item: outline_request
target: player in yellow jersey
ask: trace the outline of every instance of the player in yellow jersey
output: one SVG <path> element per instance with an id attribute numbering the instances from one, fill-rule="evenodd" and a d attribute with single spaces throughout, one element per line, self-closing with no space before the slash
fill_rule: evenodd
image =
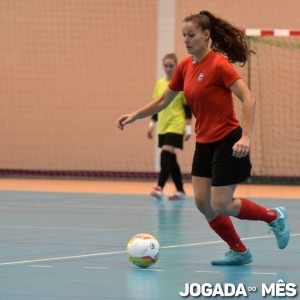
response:
<path id="1" fill-rule="evenodd" d="M 157 122 L 158 145 L 162 150 L 160 154 L 160 171 L 157 186 L 153 188 L 151 195 L 158 199 L 163 199 L 163 189 L 170 175 L 174 182 L 176 189 L 173 195 L 169 196 L 169 200 L 178 200 L 186 198 L 183 186 L 182 175 L 176 156 L 175 149 L 183 149 L 183 140 L 187 141 L 191 135 L 191 122 L 192 114 L 190 109 L 186 104 L 183 93 L 181 92 L 176 97 L 172 103 L 162 111 L 152 117 L 149 125 L 148 136 L 152 140 L 154 130 L 154 126 Z M 163 61 L 163 67 L 166 75 L 156 83 L 153 95 L 153 99 L 156 99 L 162 95 L 170 82 L 177 66 L 177 56 L 173 53 L 169 53 L 164 56 Z"/>

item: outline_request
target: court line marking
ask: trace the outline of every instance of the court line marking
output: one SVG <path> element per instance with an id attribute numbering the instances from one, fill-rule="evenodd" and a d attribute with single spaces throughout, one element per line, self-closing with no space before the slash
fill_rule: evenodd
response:
<path id="1" fill-rule="evenodd" d="M 69 256 L 60 257 L 46 258 L 30 260 L 16 261 L 1 263 L 0 262 L 0 266 L 7 266 L 25 264 L 29 264 L 39 262 L 43 262 L 67 260 L 77 259 L 91 257 L 110 255 L 125 253 L 127 252 L 125 251 L 115 251 L 113 252 L 109 252 L 95 253 L 79 255 Z M 224 241 L 220 240 L 218 241 L 205 242 L 199 243 L 183 244 L 179 245 L 165 246 L 161 247 L 161 249 L 167 249 L 178 248 L 194 246 L 203 246 L 207 245 L 224 243 Z M 243 238 L 240 240 L 253 240 L 269 238 L 274 238 L 274 236 L 270 235 L 267 235 L 263 236 L 256 236 L 247 238 Z M 292 234 L 289 236 L 294 237 L 300 236 L 300 233 L 296 234 Z"/>
<path id="2" fill-rule="evenodd" d="M 258 272 L 254 272 L 251 274 L 258 275 L 277 275 L 277 273 L 270 273 Z"/>
<path id="3" fill-rule="evenodd" d="M 105 270 L 109 268 L 105 267 L 84 267 L 84 269 L 98 269 Z"/>
<path id="4" fill-rule="evenodd" d="M 116 251 L 114 252 L 95 253 L 89 254 L 79 255 L 69 256 L 59 257 L 47 258 L 31 260 L 16 261 L 12 262 L 0 263 L 0 266 L 10 265 L 25 264 L 38 262 L 51 261 L 69 260 L 76 259 L 90 257 L 99 256 L 110 255 L 124 253 L 127 251 Z"/>
<path id="5" fill-rule="evenodd" d="M 252 274 L 257 275 L 277 275 L 277 273 L 271 273 L 267 272 L 269 273 L 263 272 L 252 272 Z M 222 273 L 219 271 L 195 271 L 193 272 L 204 273 Z"/>
<path id="6" fill-rule="evenodd" d="M 157 272 L 162 272 L 165 270 L 161 269 L 149 269 L 139 268 L 140 271 L 149 271 L 154 272 L 152 271 Z"/>
<path id="7" fill-rule="evenodd" d="M 194 243 L 188 244 L 176 245 L 160 247 L 163 249 L 179 248 L 184 247 L 196 246 L 203 245 L 207 245 L 214 244 L 223 243 L 225 242 L 221 240 L 219 241 L 215 241 L 199 243 Z M 272 235 L 267 235 L 263 236 L 259 236 L 246 238 L 242 238 L 240 239 L 244 241 L 247 240 L 253 240 L 269 238 L 274 238 L 274 236 Z M 290 235 L 291 237 L 300 236 L 300 232 L 299 234 L 292 234 Z"/>
<path id="8" fill-rule="evenodd" d="M 205 273 L 222 273 L 219 271 L 196 271 L 198 270 L 194 271 L 194 272 Z"/>
<path id="9" fill-rule="evenodd" d="M 37 268 L 53 268 L 53 266 L 45 265 L 28 265 L 28 267 Z"/>
<path id="10" fill-rule="evenodd" d="M 57 230 L 76 231 L 93 231 L 97 232 L 98 231 L 102 232 L 115 231 L 120 231 L 123 229 L 127 229 L 136 228 L 134 227 L 122 227 L 121 229 L 119 228 L 105 228 L 101 229 L 93 228 L 73 227 L 55 227 L 31 226 L 27 226 L 7 225 L 0 225 L 0 228 L 17 229 L 34 229 L 53 230 Z"/>

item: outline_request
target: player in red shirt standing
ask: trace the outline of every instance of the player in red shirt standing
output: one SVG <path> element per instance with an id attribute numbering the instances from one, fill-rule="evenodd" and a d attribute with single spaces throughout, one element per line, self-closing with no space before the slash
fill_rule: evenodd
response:
<path id="1" fill-rule="evenodd" d="M 184 91 L 185 98 L 195 117 L 196 148 L 194 154 L 192 170 L 192 180 L 196 206 L 204 215 L 210 226 L 228 245 L 230 249 L 223 258 L 211 260 L 213 265 L 239 265 L 252 263 L 252 256 L 249 249 L 244 245 L 234 228 L 230 216 L 247 220 L 259 220 L 267 223 L 276 236 L 278 247 L 283 250 L 287 245 L 289 240 L 289 227 L 287 221 L 287 214 L 284 207 L 266 208 L 246 199 L 233 197 L 237 184 L 244 181 L 250 176 L 251 164 L 249 157 L 249 152 L 255 113 L 255 102 L 249 89 L 235 69 L 232 64 L 237 62 L 244 65 L 253 51 L 248 48 L 244 34 L 228 22 L 215 16 L 206 10 L 199 13 L 186 17 L 183 22 L 182 30 L 185 46 L 190 56 L 181 61 L 177 68 L 173 78 L 165 92 L 160 98 L 133 112 L 122 116 L 118 120 L 118 126 L 122 131 L 125 125 L 154 114 L 165 108 L 175 97 L 179 91 Z M 242 103 L 242 116 L 241 125 L 234 114 L 232 92 Z"/>

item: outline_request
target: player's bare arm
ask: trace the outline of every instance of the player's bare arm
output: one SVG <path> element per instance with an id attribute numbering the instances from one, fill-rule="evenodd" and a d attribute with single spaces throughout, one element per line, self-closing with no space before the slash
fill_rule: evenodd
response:
<path id="1" fill-rule="evenodd" d="M 159 112 L 168 106 L 177 95 L 179 93 L 178 91 L 174 91 L 169 88 L 167 88 L 162 96 L 156 100 L 154 100 L 149 103 L 145 106 L 131 113 L 123 115 L 118 119 L 117 127 L 121 130 L 123 130 L 125 125 L 129 124 L 135 121 L 135 120 L 145 118 L 150 116 Z"/>
<path id="2" fill-rule="evenodd" d="M 237 97 L 242 103 L 243 107 L 242 108 L 242 122 L 243 134 L 241 138 L 233 147 L 233 156 L 240 157 L 244 157 L 249 153 L 250 147 L 250 142 L 254 123 L 255 109 L 255 100 L 253 97 L 251 92 L 244 81 L 241 78 L 233 83 L 230 87 L 231 90 Z"/>

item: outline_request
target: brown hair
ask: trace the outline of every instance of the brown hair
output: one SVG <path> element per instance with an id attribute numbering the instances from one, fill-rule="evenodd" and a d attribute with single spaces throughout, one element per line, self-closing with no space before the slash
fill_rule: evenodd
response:
<path id="1" fill-rule="evenodd" d="M 221 53 L 227 56 L 229 60 L 233 63 L 239 62 L 244 66 L 249 57 L 252 53 L 255 54 L 255 52 L 248 47 L 245 34 L 242 31 L 226 21 L 213 15 L 213 14 L 208 11 L 200 11 L 200 13 L 198 14 L 191 15 L 185 18 L 183 22 L 193 22 L 197 24 L 203 30 L 210 30 L 211 45 L 210 46 L 211 50 Z"/>
<path id="2" fill-rule="evenodd" d="M 163 64 L 166 59 L 170 59 L 174 60 L 176 66 L 178 63 L 177 55 L 174 53 L 169 53 L 167 54 L 163 57 L 162 63 L 163 61 Z"/>

